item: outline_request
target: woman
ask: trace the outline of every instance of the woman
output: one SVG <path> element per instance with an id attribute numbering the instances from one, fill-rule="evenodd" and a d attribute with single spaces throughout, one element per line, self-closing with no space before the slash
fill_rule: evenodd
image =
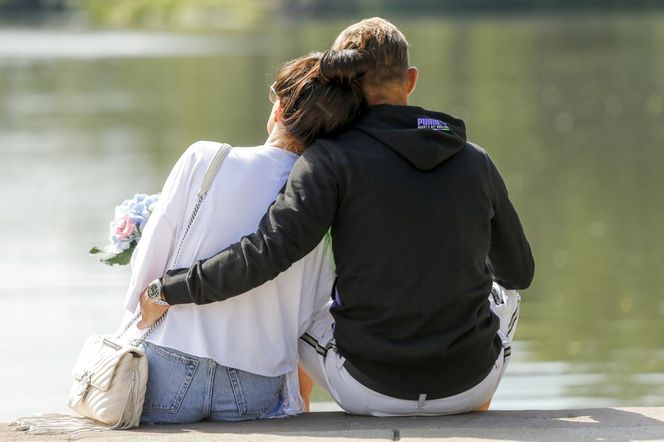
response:
<path id="1" fill-rule="evenodd" d="M 147 423 L 187 423 L 202 420 L 244 420 L 292 415 L 304 411 L 298 389 L 297 366 L 297 339 L 308 326 L 312 316 L 329 298 L 334 277 L 329 241 L 323 241 L 314 251 L 273 280 L 243 296 L 206 306 L 187 305 L 171 307 L 162 323 L 149 335 L 145 348 L 149 363 L 148 387 L 141 421 Z M 275 198 L 300 153 L 318 137 L 329 136 L 349 125 L 365 106 L 359 80 L 364 71 L 362 54 L 353 50 L 312 54 L 289 62 L 280 69 L 270 92 L 273 107 L 267 123 L 268 139 L 263 146 L 233 149 L 222 165 L 180 252 L 178 263 L 173 261 L 196 199 L 202 179 L 219 147 L 218 143 L 204 141 L 193 144 L 178 161 L 165 183 L 158 206 L 152 214 L 132 259 L 132 277 L 125 301 L 126 310 L 135 311 L 142 291 L 152 281 L 174 267 L 188 267 L 196 260 L 208 257 L 245 235 L 255 231 L 266 208 Z"/>

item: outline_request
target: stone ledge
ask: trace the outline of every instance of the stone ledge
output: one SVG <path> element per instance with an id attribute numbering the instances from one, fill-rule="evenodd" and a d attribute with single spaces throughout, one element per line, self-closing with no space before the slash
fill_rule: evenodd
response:
<path id="1" fill-rule="evenodd" d="M 566 441 L 610 440 L 615 441 L 640 440 L 664 440 L 664 407 L 656 408 L 609 408 L 572 410 L 494 411 L 442 417 L 415 417 L 379 418 L 351 416 L 341 412 L 317 412 L 286 419 L 259 421 L 213 423 L 208 422 L 186 425 L 146 425 L 134 430 L 83 434 L 78 436 L 47 436 L 29 435 L 12 431 L 4 423 L 0 428 L 0 440 L 5 441 L 93 439 L 119 441 L 192 441 L 219 440 L 223 436 L 223 441 L 285 441 L 290 440 L 319 442 L 350 439 L 363 440 L 409 441 L 454 440 Z"/>

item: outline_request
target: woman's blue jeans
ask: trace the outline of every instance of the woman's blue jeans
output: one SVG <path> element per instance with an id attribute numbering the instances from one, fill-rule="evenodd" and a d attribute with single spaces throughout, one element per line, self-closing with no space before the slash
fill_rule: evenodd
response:
<path id="1" fill-rule="evenodd" d="M 148 359 L 148 382 L 141 423 L 191 423 L 203 420 L 222 421 L 235 421 L 265 418 L 278 415 L 281 407 L 280 392 L 284 376 L 267 377 L 220 365 L 208 358 L 201 358 L 145 341 L 144 349 Z"/>

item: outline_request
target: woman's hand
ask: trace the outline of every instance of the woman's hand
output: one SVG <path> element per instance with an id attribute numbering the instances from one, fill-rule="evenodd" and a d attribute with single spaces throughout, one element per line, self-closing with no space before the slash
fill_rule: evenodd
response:
<path id="1" fill-rule="evenodd" d="M 169 307 L 168 305 L 158 305 L 150 300 L 147 295 L 147 289 L 141 294 L 139 302 L 141 311 L 141 319 L 136 326 L 141 330 L 148 328 L 154 324 L 159 318 L 165 314 Z"/>

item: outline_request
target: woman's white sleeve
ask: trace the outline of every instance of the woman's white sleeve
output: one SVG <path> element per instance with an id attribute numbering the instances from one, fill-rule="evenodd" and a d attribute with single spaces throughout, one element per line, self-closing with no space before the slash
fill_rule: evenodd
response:
<path id="1" fill-rule="evenodd" d="M 182 215 L 186 207 L 191 179 L 192 166 L 191 149 L 188 149 L 180 158 L 172 170 L 164 185 L 159 200 L 147 222 L 131 259 L 131 277 L 129 286 L 125 296 L 124 305 L 128 311 L 134 312 L 137 308 L 140 295 L 151 281 L 164 275 L 175 246 L 176 235 Z"/>
<path id="2" fill-rule="evenodd" d="M 318 314 L 321 309 L 326 308 L 328 303 L 331 299 L 331 292 L 336 278 L 334 261 L 331 244 L 331 238 L 328 232 L 319 245 L 308 255 L 304 259 L 306 265 L 304 270 L 307 283 L 303 287 L 304 292 L 302 295 L 303 311 L 300 318 L 299 330 L 300 335 L 308 330 L 314 317 Z"/>
<path id="3" fill-rule="evenodd" d="M 322 259 L 320 267 L 320 273 L 316 289 L 315 303 L 315 308 L 319 309 L 325 307 L 331 299 L 331 292 L 336 278 L 335 265 L 332 248 L 332 239 L 329 231 L 325 236 L 322 242 Z"/>

